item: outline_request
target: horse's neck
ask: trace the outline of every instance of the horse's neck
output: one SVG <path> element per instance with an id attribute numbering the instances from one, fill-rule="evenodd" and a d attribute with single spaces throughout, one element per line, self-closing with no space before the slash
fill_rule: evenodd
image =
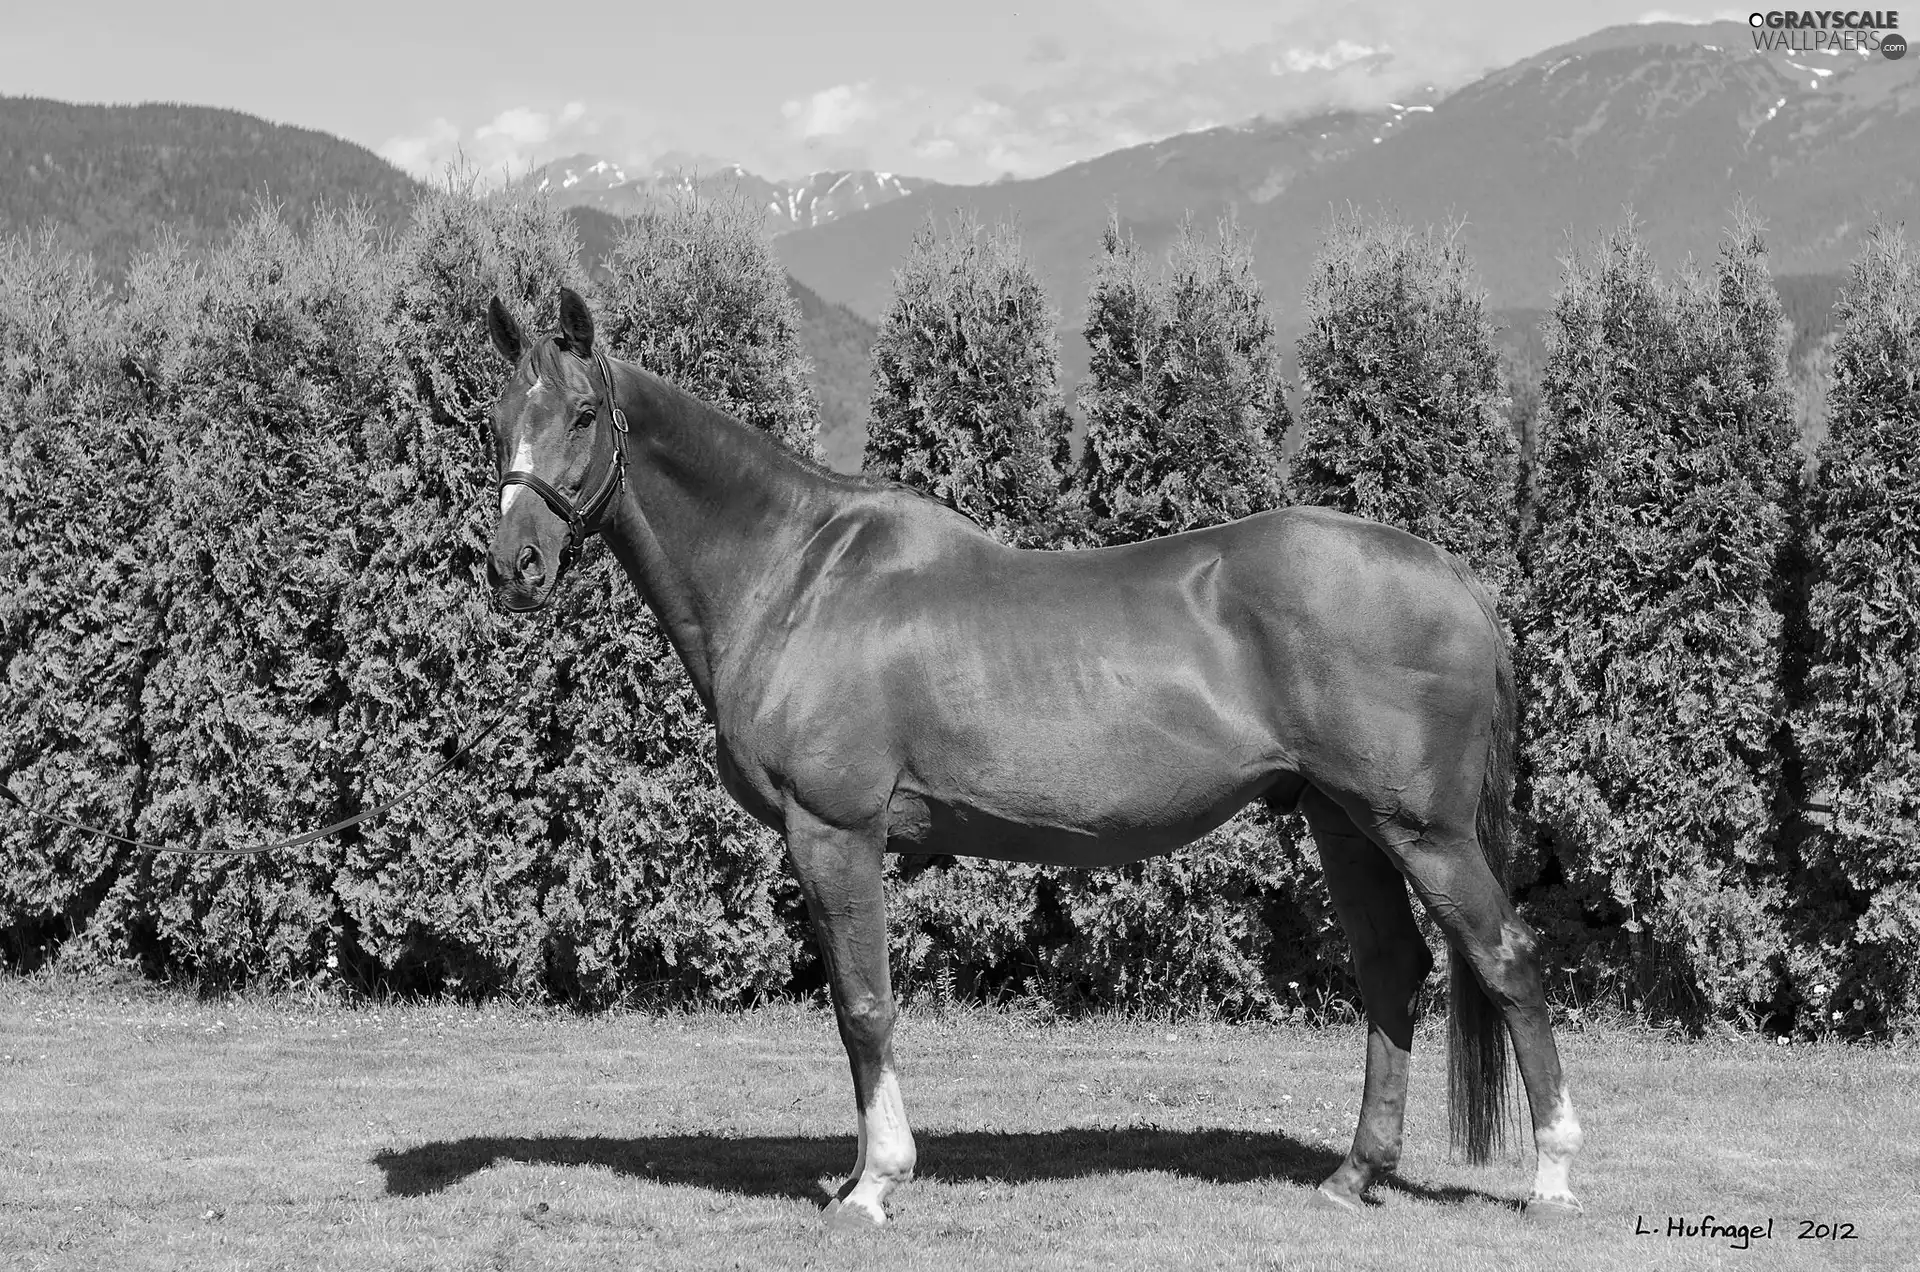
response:
<path id="1" fill-rule="evenodd" d="M 715 676 L 729 645 L 756 621 L 758 608 L 789 589 L 784 585 L 801 555 L 799 548 L 833 509 L 828 482 L 752 430 L 648 374 L 622 365 L 618 374 L 620 403 L 630 422 L 625 498 L 604 537 L 667 631 L 702 700 L 713 709 Z"/>

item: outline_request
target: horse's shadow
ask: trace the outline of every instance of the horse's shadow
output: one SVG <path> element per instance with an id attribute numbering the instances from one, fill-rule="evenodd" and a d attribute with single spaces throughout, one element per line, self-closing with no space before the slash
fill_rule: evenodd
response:
<path id="1" fill-rule="evenodd" d="M 385 1173 L 388 1195 L 415 1196 L 436 1192 L 501 1161 L 560 1166 L 597 1166 L 631 1177 L 758 1197 L 825 1203 L 821 1177 L 838 1178 L 850 1164 L 852 1141 L 846 1136 L 731 1136 L 700 1134 L 621 1138 L 572 1136 L 474 1137 L 433 1142 L 377 1154 L 371 1161 Z M 1110 1129 L 1076 1128 L 1044 1132 L 920 1132 L 916 1136 L 921 1181 L 1014 1184 L 1136 1171 L 1163 1171 L 1216 1184 L 1274 1182 L 1314 1188 L 1340 1163 L 1341 1155 L 1281 1133 L 1124 1127 Z M 1389 1175 L 1382 1185 L 1414 1198 L 1445 1203 L 1479 1200 L 1510 1208 L 1518 1203 L 1474 1189 L 1452 1185 L 1430 1186 Z"/>

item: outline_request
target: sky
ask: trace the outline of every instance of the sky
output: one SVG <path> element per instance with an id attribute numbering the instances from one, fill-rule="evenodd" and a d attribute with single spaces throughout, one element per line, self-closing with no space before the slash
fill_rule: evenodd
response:
<path id="1" fill-rule="evenodd" d="M 1651 19 L 1745 18 L 1721 4 L 1651 6 L 1647 0 L 1505 0 L 1314 2 L 1303 0 L 766 0 L 575 0 L 557 5 L 451 0 L 346 1 L 296 6 L 179 0 L 12 5 L 0 41 L 0 93 L 107 102 L 162 100 L 228 107 L 356 140 L 422 177 L 441 171 L 457 153 L 490 177 L 518 175 L 538 163 L 585 151 L 633 166 L 741 166 L 776 179 L 828 168 L 861 167 L 956 183 L 1040 175 L 1082 159 L 1189 130 L 1330 104 L 1369 106 L 1467 82 L 1482 72 L 1606 26 Z"/>

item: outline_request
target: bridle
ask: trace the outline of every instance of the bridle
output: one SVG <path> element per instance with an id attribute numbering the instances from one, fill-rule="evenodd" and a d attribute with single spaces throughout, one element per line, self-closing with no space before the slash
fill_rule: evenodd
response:
<path id="1" fill-rule="evenodd" d="M 593 493 L 578 502 L 534 472 L 517 469 L 506 472 L 498 479 L 496 495 L 510 485 L 523 485 L 533 490 L 554 514 L 568 524 L 568 540 L 562 556 L 563 569 L 577 557 L 596 528 L 594 524 L 624 485 L 628 423 L 616 401 L 611 363 L 603 351 L 596 349 L 588 362 L 599 369 L 604 406 L 597 401 L 595 409 L 595 450 L 597 454 L 601 419 L 611 422 L 613 457 L 598 482 L 592 486 Z"/>

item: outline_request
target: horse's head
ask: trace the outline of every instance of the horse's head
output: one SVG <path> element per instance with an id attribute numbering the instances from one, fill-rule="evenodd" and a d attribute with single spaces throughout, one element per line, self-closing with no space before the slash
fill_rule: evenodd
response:
<path id="1" fill-rule="evenodd" d="M 488 577 L 501 604 L 515 611 L 535 610 L 551 598 L 558 581 L 617 498 L 622 484 L 624 418 L 615 405 L 610 365 L 603 354 L 595 360 L 593 319 L 584 301 L 570 289 L 561 290 L 560 333 L 529 342 L 517 322 L 495 296 L 488 307 L 488 326 L 495 349 L 515 368 L 491 411 L 500 484 L 500 513 L 488 560 Z"/>

